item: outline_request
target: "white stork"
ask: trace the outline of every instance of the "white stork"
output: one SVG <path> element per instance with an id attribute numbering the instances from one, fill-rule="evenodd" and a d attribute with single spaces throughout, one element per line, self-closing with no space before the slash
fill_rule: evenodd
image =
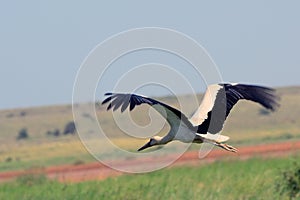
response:
<path id="1" fill-rule="evenodd" d="M 236 152 L 237 149 L 225 143 L 229 138 L 228 136 L 218 135 L 212 135 L 221 132 L 225 121 L 232 108 L 238 101 L 243 99 L 252 101 L 260 104 L 267 109 L 274 111 L 279 106 L 278 102 L 278 98 L 275 94 L 275 90 L 271 88 L 261 86 L 241 84 L 231 84 L 227 83 L 223 84 L 216 84 L 208 86 L 207 90 L 200 106 L 195 112 L 190 119 L 178 110 L 168 105 L 148 97 L 133 94 L 115 93 L 106 93 L 105 96 L 108 96 L 101 104 L 109 103 L 107 110 L 113 109 L 114 111 L 121 107 L 121 113 L 129 106 L 130 111 L 134 109 L 136 105 L 147 104 L 151 106 L 165 118 L 171 127 L 168 133 L 164 137 L 156 136 L 152 137 L 148 143 L 137 150 L 140 151 L 152 146 L 166 144 L 174 140 L 178 140 L 187 143 L 200 143 L 207 142 L 231 152 Z"/>

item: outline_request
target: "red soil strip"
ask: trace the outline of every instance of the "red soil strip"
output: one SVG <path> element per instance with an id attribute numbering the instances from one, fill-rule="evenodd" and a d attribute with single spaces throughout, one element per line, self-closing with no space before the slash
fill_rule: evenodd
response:
<path id="1" fill-rule="evenodd" d="M 266 144 L 251 146 L 244 146 L 239 148 L 237 153 L 231 153 L 221 149 L 215 149 L 208 154 L 204 159 L 198 159 L 198 151 L 192 151 L 184 153 L 172 166 L 177 165 L 189 164 L 192 165 L 199 165 L 205 163 L 213 162 L 218 159 L 238 159 L 242 160 L 247 159 L 253 157 L 281 157 L 286 156 L 300 152 L 300 141 L 294 142 L 284 142 L 280 143 Z M 40 168 L 23 171 L 16 171 L 0 172 L 0 181 L 8 181 L 13 179 L 19 176 L 27 174 L 36 174 L 40 173 L 45 174 L 52 179 L 56 179 L 63 182 L 77 182 L 89 180 L 102 180 L 106 178 L 123 174 L 125 174 L 110 168 L 104 165 L 99 162 L 86 164 L 76 165 L 72 165 L 54 166 L 46 168 Z M 141 164 L 145 166 L 157 161 L 154 157 L 153 159 L 149 159 L 126 161 L 117 161 L 113 163 L 121 166 L 128 165 L 133 166 Z"/>

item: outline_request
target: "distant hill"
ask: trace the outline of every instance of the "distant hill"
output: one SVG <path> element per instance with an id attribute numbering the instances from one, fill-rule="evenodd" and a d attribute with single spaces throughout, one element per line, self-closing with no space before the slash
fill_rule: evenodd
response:
<path id="1" fill-rule="evenodd" d="M 276 137 L 283 134 L 289 137 L 300 135 L 300 86 L 295 87 L 290 87 L 278 88 L 278 93 L 281 98 L 280 102 L 281 106 L 277 112 L 273 113 L 267 112 L 255 103 L 243 102 L 238 103 L 234 108 L 227 121 L 223 133 L 231 136 L 235 140 L 246 139 L 252 137 L 260 137 L 261 133 L 265 137 Z M 19 130 L 26 128 L 30 137 L 36 139 L 53 139 L 46 134 L 57 129 L 63 132 L 66 124 L 73 121 L 72 110 L 72 105 L 60 105 L 56 106 L 37 107 L 29 108 L 4 110 L 0 111 L 0 143 L 16 140 Z M 98 117 L 100 123 L 111 137 L 123 137 L 124 135 L 113 122 L 111 112 L 106 112 L 102 105 L 97 111 Z M 139 112 L 150 108 L 146 106 L 142 106 L 133 112 L 132 118 L 140 125 L 147 125 L 150 121 L 149 117 L 147 112 Z M 190 116 L 197 107 L 189 105 L 190 96 L 181 96 L 185 105 L 186 115 Z M 159 100 L 163 101 L 179 109 L 178 101 L 173 96 L 168 97 L 161 97 Z M 199 102 L 201 102 L 202 95 L 198 95 Z M 122 117 L 118 111 L 117 115 Z M 166 125 L 164 130 L 168 129 Z"/>

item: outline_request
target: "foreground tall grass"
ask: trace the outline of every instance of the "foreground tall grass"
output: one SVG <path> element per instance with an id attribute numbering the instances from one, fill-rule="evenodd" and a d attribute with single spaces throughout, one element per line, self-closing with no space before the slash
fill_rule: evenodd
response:
<path id="1" fill-rule="evenodd" d="M 48 180 L 43 176 L 32 177 L 32 176 L 23 177 L 13 182 L 0 184 L 0 199 L 103 199 L 190 199 L 265 199 L 288 199 L 287 195 L 282 197 L 276 189 L 276 185 L 283 170 L 293 164 L 294 160 L 299 160 L 299 157 L 282 158 L 278 159 L 253 159 L 245 161 L 222 161 L 195 167 L 177 167 L 140 175 L 126 175 L 112 178 L 102 181 L 94 181 L 78 183 L 62 183 Z"/>

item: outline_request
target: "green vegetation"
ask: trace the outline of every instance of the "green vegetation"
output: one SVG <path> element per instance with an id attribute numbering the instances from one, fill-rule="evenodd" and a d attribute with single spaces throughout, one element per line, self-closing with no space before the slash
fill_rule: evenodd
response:
<path id="1" fill-rule="evenodd" d="M 49 132 L 48 130 L 46 134 L 49 136 L 51 136 L 51 135 L 56 137 L 60 136 L 60 132 L 59 129 L 56 129 L 52 131 L 49 130 Z"/>
<path id="2" fill-rule="evenodd" d="M 75 134 L 76 130 L 76 127 L 74 122 L 72 120 L 70 123 L 69 121 L 66 125 L 63 133 L 66 135 L 69 134 Z"/>
<path id="3" fill-rule="evenodd" d="M 24 128 L 20 130 L 18 136 L 17 135 L 17 140 L 27 139 L 29 136 L 27 132 L 27 130 L 28 129 Z"/>
<path id="4" fill-rule="evenodd" d="M 219 161 L 212 164 L 207 164 L 195 167 L 177 167 L 144 174 L 126 175 L 107 179 L 103 181 L 93 181 L 77 183 L 62 183 L 52 180 L 48 180 L 42 175 L 27 175 L 9 183 L 4 183 L 0 184 L 0 199 L 65 199 L 157 199 L 203 199 L 207 200 L 214 199 L 263 199 L 267 200 L 280 199 L 289 199 L 288 194 L 280 194 L 280 191 L 276 188 L 278 178 L 281 177 L 282 170 L 289 168 L 293 163 L 294 160 L 299 160 L 300 156 L 292 158 L 270 159 L 253 159 L 245 161 Z"/>
<path id="5" fill-rule="evenodd" d="M 296 161 L 292 164 L 294 165 L 287 168 L 289 169 L 284 169 L 281 176 L 276 184 L 277 188 L 281 195 L 289 196 L 291 200 L 292 199 L 300 198 L 300 165 Z"/>

